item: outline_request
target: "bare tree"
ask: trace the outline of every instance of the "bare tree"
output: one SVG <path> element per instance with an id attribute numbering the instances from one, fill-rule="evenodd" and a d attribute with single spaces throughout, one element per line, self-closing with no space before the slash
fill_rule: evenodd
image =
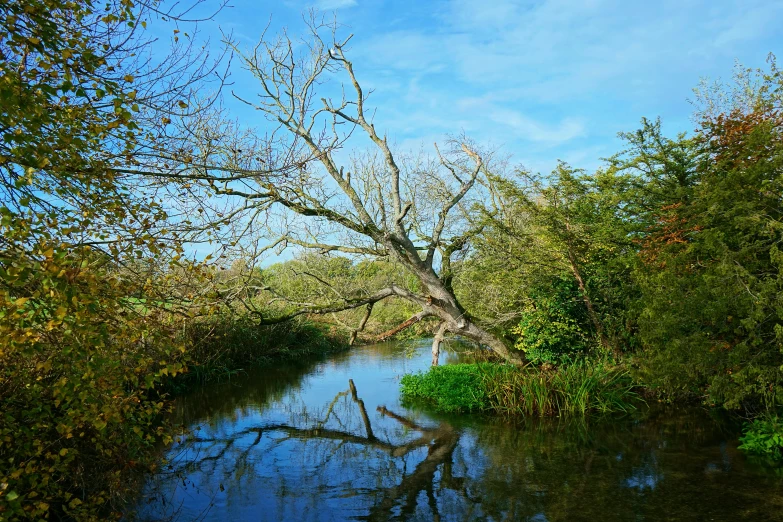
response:
<path id="1" fill-rule="evenodd" d="M 502 340 L 481 327 L 464 311 L 451 288 L 452 258 L 463 252 L 473 236 L 482 230 L 471 218 L 471 208 L 491 190 L 488 175 L 491 154 L 481 151 L 465 137 L 450 139 L 446 148 L 435 147 L 432 155 L 409 156 L 394 151 L 387 138 L 377 130 L 367 103 L 369 93 L 361 87 L 346 47 L 351 38 L 337 39 L 335 24 L 324 24 L 311 14 L 307 39 L 295 41 L 285 33 L 273 41 L 263 36 L 253 50 L 245 52 L 229 37 L 227 43 L 246 69 L 258 81 L 260 93 L 256 99 L 233 94 L 272 123 L 272 129 L 263 136 L 242 132 L 216 114 L 212 121 L 202 119 L 180 132 L 181 145 L 171 149 L 184 150 L 189 161 L 178 160 L 179 170 L 169 176 L 198 186 L 212 198 L 235 202 L 234 206 L 221 212 L 219 217 L 247 240 L 249 235 L 263 236 L 264 248 L 252 247 L 254 256 L 275 248 L 294 246 L 311 251 L 384 259 L 401 265 L 419 281 L 415 289 L 395 281 L 373 291 L 347 294 L 335 289 L 331 303 L 302 303 L 297 310 L 273 322 L 304 314 L 322 314 L 363 307 L 394 296 L 416 304 L 421 310 L 392 333 L 428 317 L 439 321 L 433 347 L 433 361 L 436 365 L 441 341 L 446 333 L 457 334 L 487 346 L 508 360 L 521 361 L 519 354 L 510 352 Z M 368 150 L 348 154 L 344 149 L 348 139 L 363 141 Z M 326 80 L 341 76 L 347 80 L 336 98 Z"/>

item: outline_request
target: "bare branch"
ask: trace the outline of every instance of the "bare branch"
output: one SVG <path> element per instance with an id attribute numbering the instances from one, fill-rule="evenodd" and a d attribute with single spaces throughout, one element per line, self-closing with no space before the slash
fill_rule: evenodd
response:
<path id="1" fill-rule="evenodd" d="M 387 331 L 380 334 L 375 338 L 376 342 L 382 342 L 387 340 L 403 330 L 412 326 L 422 320 L 422 319 L 433 315 L 432 313 L 425 310 L 423 310 L 397 326 Z"/>

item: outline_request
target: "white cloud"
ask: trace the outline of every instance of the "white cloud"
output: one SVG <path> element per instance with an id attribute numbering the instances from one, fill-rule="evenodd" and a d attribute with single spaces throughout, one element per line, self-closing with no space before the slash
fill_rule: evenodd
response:
<path id="1" fill-rule="evenodd" d="M 686 54 L 708 54 L 714 63 L 696 63 L 695 67 L 713 66 L 716 59 L 725 60 L 725 55 L 716 56 L 715 47 L 758 38 L 761 31 L 774 31 L 775 20 L 780 20 L 782 3 L 778 0 L 771 2 L 750 1 L 741 7 L 724 4 L 717 9 L 710 3 L 684 4 L 677 0 L 671 0 L 648 5 L 618 0 L 599 0 L 578 2 L 570 0 L 549 0 L 532 3 L 509 0 L 478 2 L 474 0 L 458 0 L 447 3 L 434 28 L 375 33 L 364 41 L 359 52 L 379 69 L 406 72 L 450 73 L 466 84 L 482 85 L 489 89 L 507 88 L 509 84 L 516 84 L 528 95 L 551 101 L 559 97 L 582 95 L 614 81 L 627 81 L 631 88 L 635 77 L 682 66 Z M 713 49 L 706 53 L 698 53 L 703 48 Z"/>
<path id="2" fill-rule="evenodd" d="M 616 132 L 633 129 L 641 116 L 663 116 L 669 131 L 687 130 L 687 96 L 700 77 L 727 75 L 735 58 L 757 57 L 747 65 L 757 65 L 773 47 L 759 53 L 757 48 L 781 42 L 775 32 L 783 15 L 783 0 L 747 0 L 741 4 L 722 0 L 665 0 L 643 3 L 624 0 L 434 0 L 430 2 L 403 2 L 363 3 L 339 18 L 355 33 L 349 54 L 366 91 L 374 90 L 368 105 L 378 108 L 376 124 L 406 148 L 429 144 L 440 135 L 464 132 L 483 143 L 496 141 L 523 161 L 540 167 L 560 157 L 586 165 L 597 164 L 588 156 L 617 147 Z M 315 2 L 323 9 L 356 6 L 356 0 L 297 0 Z"/>
<path id="3" fill-rule="evenodd" d="M 582 122 L 571 118 L 565 118 L 554 126 L 537 121 L 515 111 L 496 110 L 490 113 L 490 118 L 497 123 L 511 127 L 517 133 L 517 137 L 524 140 L 549 144 L 561 144 L 585 135 L 585 128 Z"/>
<path id="4" fill-rule="evenodd" d="M 582 121 L 575 118 L 562 118 L 556 125 L 540 121 L 518 110 L 514 110 L 504 103 L 495 101 L 496 97 L 491 95 L 482 97 L 466 98 L 457 101 L 454 107 L 477 118 L 485 117 L 495 124 L 495 128 L 499 130 L 505 141 L 527 141 L 547 145 L 557 145 L 565 143 L 579 137 L 585 136 L 586 130 Z"/>

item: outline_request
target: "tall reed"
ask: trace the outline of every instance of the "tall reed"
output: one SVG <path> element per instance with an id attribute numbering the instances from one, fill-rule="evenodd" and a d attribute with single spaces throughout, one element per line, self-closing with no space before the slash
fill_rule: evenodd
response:
<path id="1" fill-rule="evenodd" d="M 585 362 L 576 363 L 553 370 L 545 370 L 531 367 L 521 368 L 495 363 L 463 364 L 434 367 L 426 373 L 405 376 L 401 382 L 402 394 L 409 399 L 420 399 L 431 403 L 439 410 L 444 412 L 481 411 L 513 415 L 538 416 L 573 416 L 591 413 L 627 412 L 634 409 L 640 400 L 627 371 L 610 366 L 602 362 Z"/>

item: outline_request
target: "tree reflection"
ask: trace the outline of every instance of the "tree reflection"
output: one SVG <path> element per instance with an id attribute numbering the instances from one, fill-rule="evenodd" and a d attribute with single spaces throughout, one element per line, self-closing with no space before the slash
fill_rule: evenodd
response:
<path id="1" fill-rule="evenodd" d="M 174 518 L 186 502 L 192 506 L 194 495 L 210 492 L 201 502 L 204 513 L 212 507 L 215 498 L 225 495 L 229 510 L 235 492 L 244 490 L 248 484 L 258 482 L 278 500 L 285 500 L 307 510 L 318 506 L 307 506 L 306 497 L 329 496 L 339 489 L 341 500 L 356 498 L 356 518 L 383 520 L 396 517 L 395 511 L 404 518 L 415 511 L 420 493 L 425 495 L 435 520 L 439 520 L 438 505 L 433 488 L 438 470 L 441 485 L 464 493 L 464 479 L 452 476 L 453 453 L 459 442 L 459 433 L 447 421 L 428 427 L 382 406 L 377 408 L 381 426 L 376 430 L 353 381 L 349 380 L 348 389 L 339 393 L 320 411 L 312 412 L 305 407 L 289 410 L 287 422 L 249 426 L 224 434 L 220 426 L 209 426 L 190 436 L 179 445 L 166 471 L 160 474 L 155 488 L 147 492 L 151 501 L 156 504 L 155 514 L 143 512 L 148 518 Z M 288 483 L 285 479 L 293 467 L 304 476 L 299 484 Z M 172 488 L 191 491 L 187 494 L 173 492 Z M 360 484 L 369 479 L 375 484 Z M 166 503 L 168 498 L 169 508 L 161 509 Z"/>
<path id="2" fill-rule="evenodd" d="M 351 379 L 347 387 L 314 409 L 311 402 L 278 403 L 264 412 L 264 423 L 231 418 L 228 422 L 213 422 L 180 444 L 155 489 L 148 491 L 154 503 L 141 514 L 151 518 L 256 520 L 537 520 L 592 520 L 725 519 L 745 514 L 763 520 L 771 504 L 783 506 L 781 495 L 770 495 L 772 485 L 736 479 L 742 460 L 715 425 L 695 415 L 678 415 L 666 412 L 588 425 L 584 422 L 537 421 L 521 424 L 500 420 L 476 419 L 422 420 L 413 413 L 402 414 L 382 406 L 369 411 Z"/>

